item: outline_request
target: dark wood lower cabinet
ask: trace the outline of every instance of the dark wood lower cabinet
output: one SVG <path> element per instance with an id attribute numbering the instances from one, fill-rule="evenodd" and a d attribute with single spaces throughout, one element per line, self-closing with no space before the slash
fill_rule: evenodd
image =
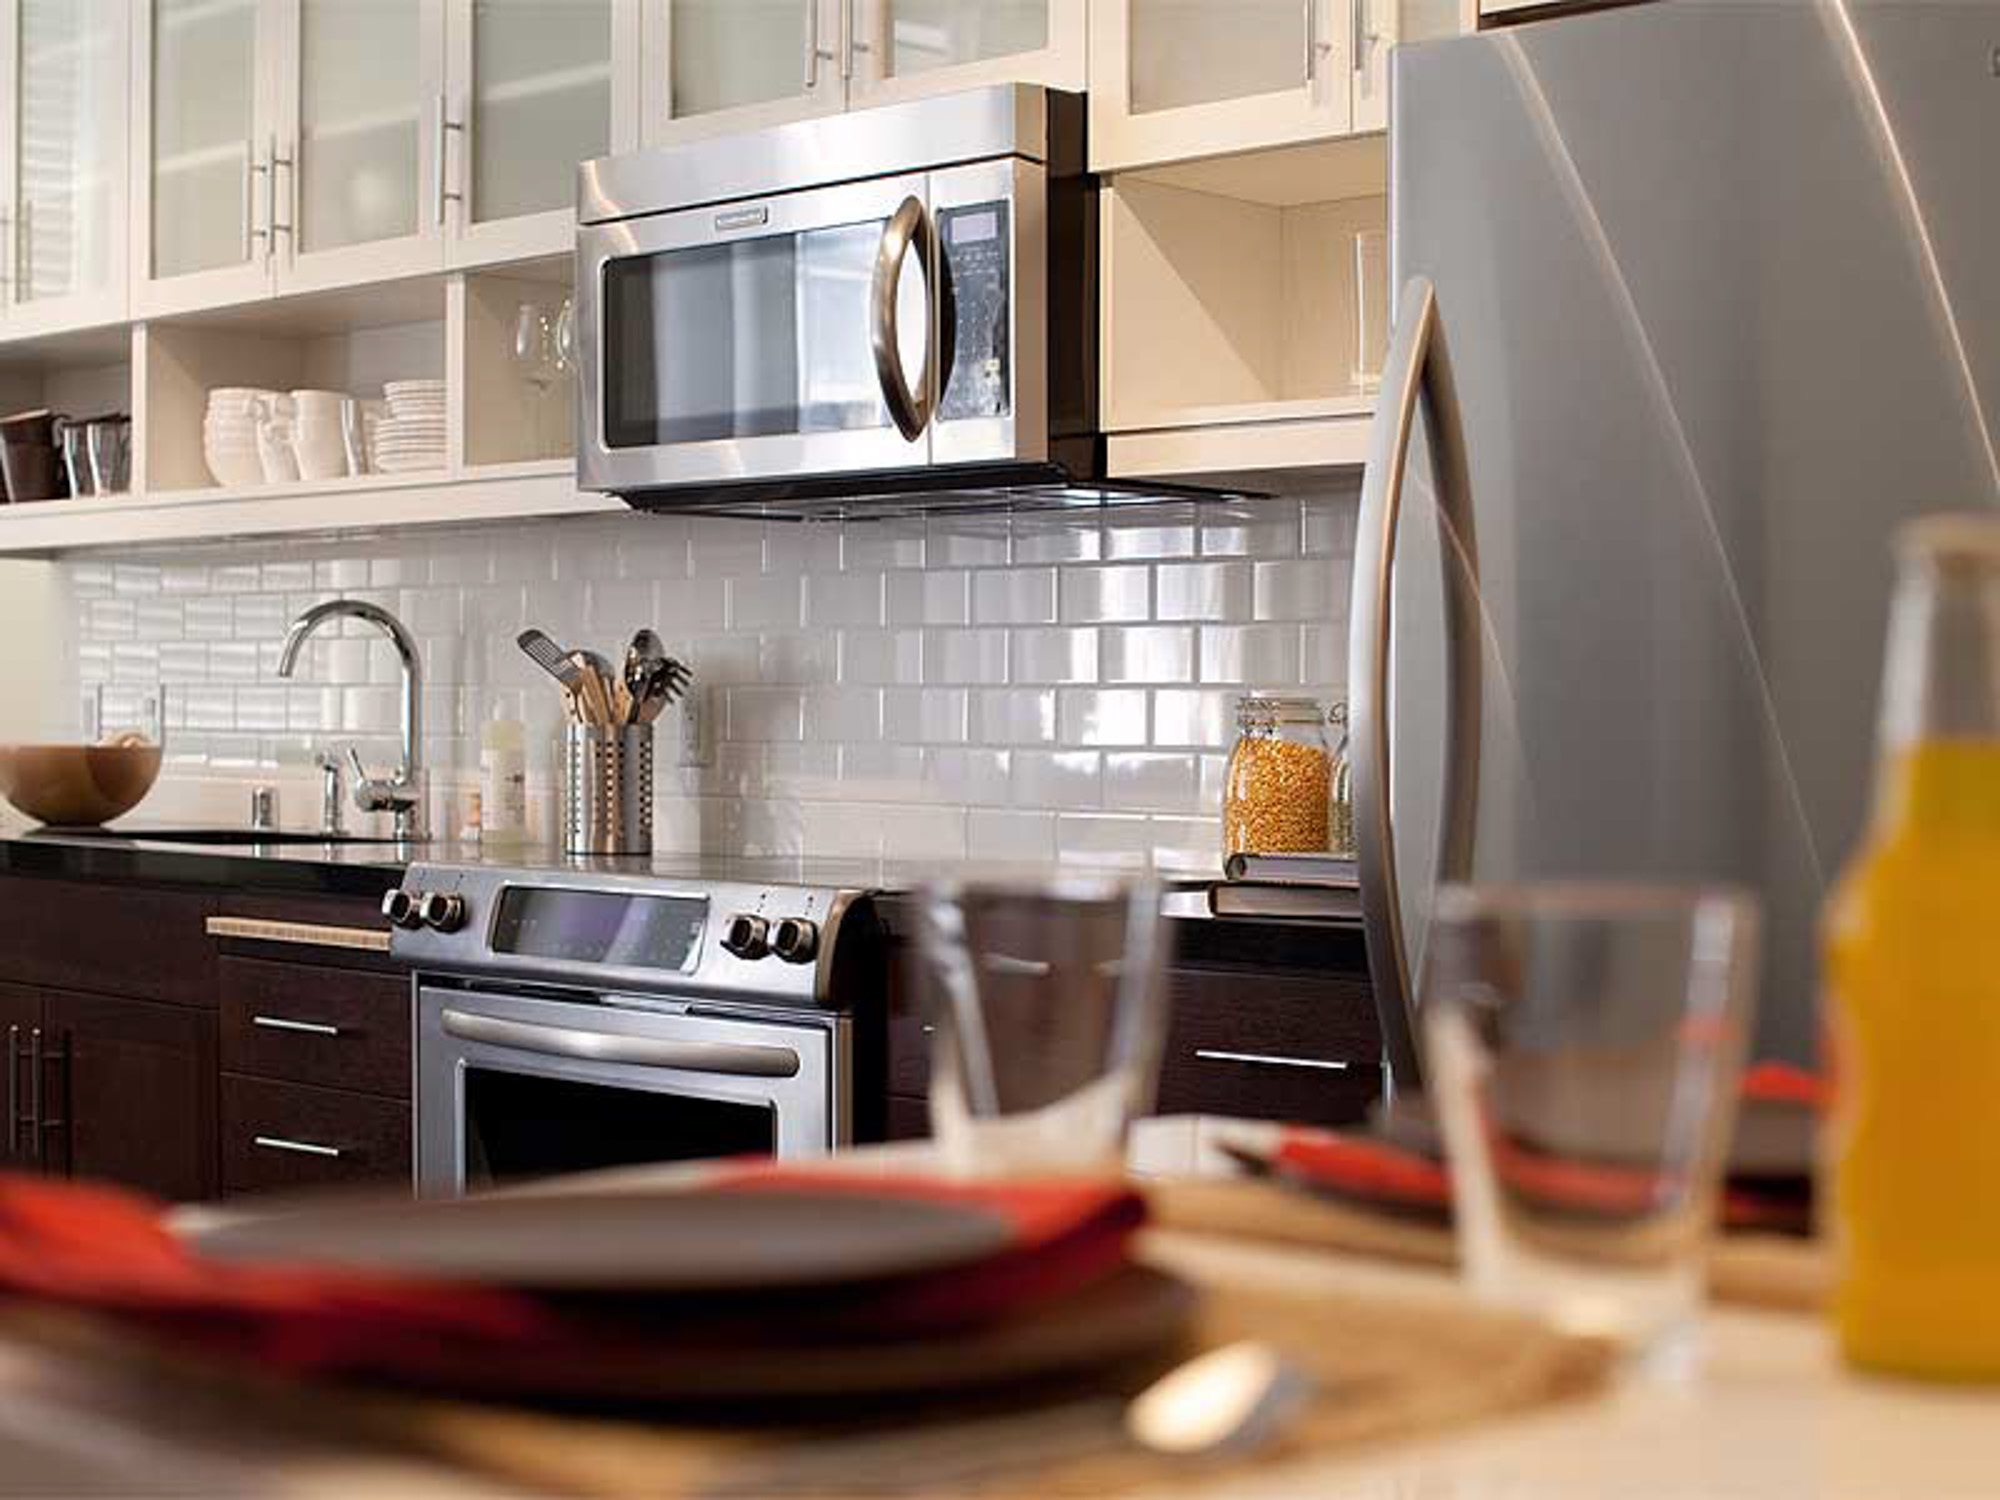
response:
<path id="1" fill-rule="evenodd" d="M 51 991 L 43 994 L 44 1033 L 60 1048 L 60 1058 L 51 1068 L 58 1083 L 49 1091 L 61 1119 L 50 1166 L 74 1176 L 118 1183 L 179 1201 L 213 1197 L 217 1183 L 215 1152 L 217 1056 L 215 1018 L 211 1012 L 169 1004 Z"/>

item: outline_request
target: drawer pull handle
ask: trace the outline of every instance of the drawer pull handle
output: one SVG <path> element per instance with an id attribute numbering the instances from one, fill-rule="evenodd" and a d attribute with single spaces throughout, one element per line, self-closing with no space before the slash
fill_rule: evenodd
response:
<path id="1" fill-rule="evenodd" d="M 285 1017 L 256 1014 L 250 1018 L 254 1026 L 281 1031 L 329 1037 L 336 1037 L 342 1034 L 342 1029 L 335 1024 L 297 1020 Z"/>
<path id="2" fill-rule="evenodd" d="M 1194 1056 L 1200 1060 L 1233 1062 L 1261 1065 L 1335 1071 L 1345 1071 L 1349 1065 L 1347 1061 L 1315 1059 L 1214 1049 L 1196 1049 Z"/>
<path id="3" fill-rule="evenodd" d="M 339 1158 L 343 1154 L 340 1148 L 317 1143 L 293 1140 L 281 1137 L 258 1135 L 253 1138 L 253 1144 L 262 1149 L 327 1158 Z"/>

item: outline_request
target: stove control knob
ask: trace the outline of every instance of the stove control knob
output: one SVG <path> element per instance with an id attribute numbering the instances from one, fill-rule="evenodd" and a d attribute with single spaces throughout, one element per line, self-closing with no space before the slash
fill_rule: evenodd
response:
<path id="1" fill-rule="evenodd" d="M 818 953 L 819 931 L 816 923 L 806 918 L 786 918 L 777 923 L 771 942 L 772 950 L 784 961 L 796 964 L 812 962 Z"/>
<path id="2" fill-rule="evenodd" d="M 382 899 L 380 909 L 384 917 L 395 927 L 405 930 L 414 930 L 422 924 L 419 914 L 419 898 L 417 894 L 400 888 L 394 888 L 385 893 Z"/>
<path id="3" fill-rule="evenodd" d="M 431 892 L 422 896 L 417 907 L 418 918 L 425 925 L 441 933 L 450 933 L 458 930 L 464 925 L 466 917 L 466 904 L 462 895 L 438 892 Z"/>
<path id="4" fill-rule="evenodd" d="M 764 958 L 770 952 L 769 935 L 770 924 L 764 917 L 740 912 L 729 919 L 722 942 L 724 950 L 741 959 L 752 961 Z"/>

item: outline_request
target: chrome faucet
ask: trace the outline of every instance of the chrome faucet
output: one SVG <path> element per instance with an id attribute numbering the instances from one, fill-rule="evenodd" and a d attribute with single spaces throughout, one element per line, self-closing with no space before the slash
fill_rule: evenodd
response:
<path id="1" fill-rule="evenodd" d="M 350 745 L 346 753 L 355 778 L 354 803 L 363 812 L 393 812 L 396 836 L 401 841 L 423 837 L 423 791 L 418 767 L 422 738 L 421 698 L 423 673 L 416 643 L 396 616 L 368 601 L 340 598 L 321 602 L 302 612 L 288 628 L 277 670 L 280 677 L 291 678 L 306 640 L 331 619 L 354 618 L 375 626 L 390 638 L 400 659 L 403 676 L 401 723 L 402 753 L 396 776 L 386 779 L 370 778 L 356 748 Z"/>

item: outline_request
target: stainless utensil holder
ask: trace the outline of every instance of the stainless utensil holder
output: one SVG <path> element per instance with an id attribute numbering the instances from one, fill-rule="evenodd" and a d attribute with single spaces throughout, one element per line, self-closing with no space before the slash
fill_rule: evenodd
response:
<path id="1" fill-rule="evenodd" d="M 571 723 L 564 731 L 564 851 L 573 855 L 644 855 L 652 853 L 653 825 L 654 733 L 651 724 L 606 727 Z"/>

